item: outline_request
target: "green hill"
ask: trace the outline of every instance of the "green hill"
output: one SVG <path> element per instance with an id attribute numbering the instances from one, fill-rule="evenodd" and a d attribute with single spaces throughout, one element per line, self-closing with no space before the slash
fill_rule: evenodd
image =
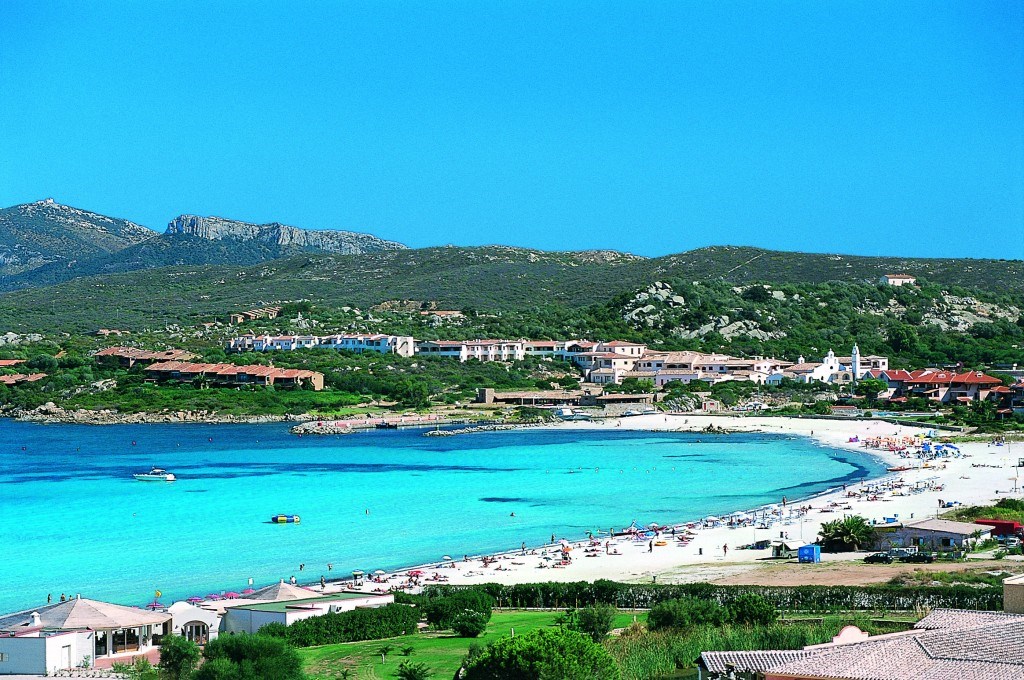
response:
<path id="1" fill-rule="evenodd" d="M 874 286 L 881 273 L 909 273 L 943 287 L 985 291 L 993 300 L 1006 295 L 1008 304 L 1024 297 L 1024 261 L 879 258 L 779 252 L 737 247 L 706 248 L 660 258 L 647 259 L 613 252 L 556 253 L 499 246 L 473 248 L 448 247 L 377 252 L 358 255 L 301 255 L 254 264 L 169 266 L 142 271 L 84 277 L 53 286 L 13 292 L 0 296 L 0 330 L 92 329 L 103 325 L 135 328 L 222 318 L 230 311 L 284 301 L 308 300 L 328 306 L 367 306 L 396 298 L 436 302 L 442 307 L 500 311 L 525 310 L 548 306 L 577 308 L 606 302 L 660 280 L 723 281 L 731 283 L 814 284 L 834 281 Z M 190 240 L 185 244 L 202 263 L 204 245 Z"/>

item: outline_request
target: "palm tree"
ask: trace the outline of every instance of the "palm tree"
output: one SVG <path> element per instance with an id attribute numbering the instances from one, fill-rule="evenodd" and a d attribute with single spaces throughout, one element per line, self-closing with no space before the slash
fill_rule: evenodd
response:
<path id="1" fill-rule="evenodd" d="M 823 523 L 820 533 L 823 545 L 827 551 L 836 552 L 856 551 L 873 540 L 874 530 L 866 518 L 858 515 L 851 515 L 843 518 Z"/>

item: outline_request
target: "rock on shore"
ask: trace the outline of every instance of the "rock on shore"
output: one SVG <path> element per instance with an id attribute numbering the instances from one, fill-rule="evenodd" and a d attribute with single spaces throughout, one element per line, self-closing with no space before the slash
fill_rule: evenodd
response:
<path id="1" fill-rule="evenodd" d="M 3 414 L 16 420 L 47 423 L 102 424 L 188 423 L 269 423 L 305 420 L 310 416 L 280 415 L 243 415 L 219 414 L 203 410 L 150 413 L 122 413 L 110 409 L 94 410 L 82 409 L 68 410 L 49 402 L 32 410 L 12 409 Z"/>

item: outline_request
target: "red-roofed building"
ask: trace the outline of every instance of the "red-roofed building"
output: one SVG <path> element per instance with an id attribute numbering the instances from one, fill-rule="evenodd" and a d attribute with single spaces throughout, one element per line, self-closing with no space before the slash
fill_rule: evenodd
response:
<path id="1" fill-rule="evenodd" d="M 300 369 L 283 369 L 270 366 L 254 365 L 211 364 L 169 361 L 155 363 L 146 368 L 146 373 L 156 380 L 168 380 L 188 382 L 201 377 L 213 384 L 230 386 L 249 385 L 296 387 L 308 387 L 316 391 L 324 389 L 324 377 L 322 373 Z"/>
<path id="2" fill-rule="evenodd" d="M 11 367 L 25 363 L 25 359 L 0 359 L 0 368 L 6 368 Z"/>
<path id="3" fill-rule="evenodd" d="M 118 347 L 110 347 L 97 351 L 93 356 L 99 361 L 111 362 L 126 368 L 130 368 L 136 363 L 150 363 L 160 361 L 187 361 L 197 358 L 197 355 L 187 351 L 178 349 L 173 349 L 161 351 L 150 351 L 137 348 L 116 346 Z"/>

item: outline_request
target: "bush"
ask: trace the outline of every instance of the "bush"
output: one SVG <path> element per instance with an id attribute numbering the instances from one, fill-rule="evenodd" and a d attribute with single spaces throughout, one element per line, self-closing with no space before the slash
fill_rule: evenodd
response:
<path id="1" fill-rule="evenodd" d="M 470 610 L 466 610 L 455 615 L 451 622 L 450 627 L 459 637 L 466 638 L 470 638 L 477 637 L 485 631 L 487 623 L 487 618 L 479 612 Z"/>
<path id="2" fill-rule="evenodd" d="M 179 635 L 169 635 L 164 637 L 160 646 L 160 659 L 159 663 L 161 676 L 169 680 L 186 680 L 197 667 L 201 654 L 198 644 Z"/>
<path id="3" fill-rule="evenodd" d="M 615 662 L 606 649 L 577 632 L 563 629 L 541 629 L 515 637 L 504 637 L 492 644 L 466 667 L 465 680 L 537 680 L 552 678 L 563 680 L 621 680 L 621 674 Z"/>
<path id="4" fill-rule="evenodd" d="M 282 639 L 261 635 L 239 634 L 241 635 L 221 636 L 206 645 L 203 655 L 206 661 L 196 674 L 196 680 L 216 680 L 258 678 L 273 678 L 277 680 L 302 680 L 304 676 L 301 666 L 301 661 L 295 649 Z"/>
<path id="5" fill-rule="evenodd" d="M 484 591 L 473 589 L 454 590 L 438 596 L 427 596 L 422 606 L 426 620 L 432 626 L 438 629 L 452 629 L 456 617 L 467 611 L 475 612 L 481 615 L 485 625 L 490 619 L 495 599 Z"/>
<path id="6" fill-rule="evenodd" d="M 778 610 L 820 612 L 862 610 L 892 610 L 907 611 L 924 609 L 947 608 L 998 611 L 1002 609 L 1002 588 L 998 586 L 981 587 L 949 586 L 894 587 L 889 585 L 857 586 L 765 586 L 715 585 L 704 583 L 676 584 L 627 584 L 608 581 L 597 581 L 593 583 L 581 582 L 519 584 L 515 585 L 485 584 L 470 586 L 428 586 L 426 600 L 464 590 L 474 590 L 488 593 L 501 608 L 578 608 L 602 602 L 623 609 L 648 608 L 665 601 L 685 597 L 711 599 L 726 607 L 742 595 L 752 593 L 761 595 Z"/>
<path id="7" fill-rule="evenodd" d="M 414 663 L 406 661 L 398 665 L 397 674 L 398 680 L 426 680 L 432 675 L 425 663 Z"/>
<path id="8" fill-rule="evenodd" d="M 751 593 L 740 595 L 729 605 L 730 619 L 733 622 L 746 625 L 765 625 L 773 623 L 778 619 L 777 609 L 761 595 Z"/>
<path id="9" fill-rule="evenodd" d="M 371 609 L 361 609 L 312 617 L 294 623 L 286 629 L 287 639 L 296 646 L 304 647 L 387 638 L 416 633 L 420 614 L 410 606 L 398 604 L 389 604 L 383 607 Z"/>
<path id="10" fill-rule="evenodd" d="M 598 604 L 575 611 L 569 622 L 569 628 L 588 636 L 595 642 L 603 641 L 612 628 L 616 612 L 614 607 L 604 604 Z"/>
<path id="11" fill-rule="evenodd" d="M 671 600 L 657 604 L 651 610 L 648 617 L 648 625 L 653 630 L 669 628 L 687 628 L 702 624 L 721 625 L 728 622 L 731 614 L 727 608 L 712 600 L 706 600 L 693 597 L 685 597 L 677 600 Z"/>

